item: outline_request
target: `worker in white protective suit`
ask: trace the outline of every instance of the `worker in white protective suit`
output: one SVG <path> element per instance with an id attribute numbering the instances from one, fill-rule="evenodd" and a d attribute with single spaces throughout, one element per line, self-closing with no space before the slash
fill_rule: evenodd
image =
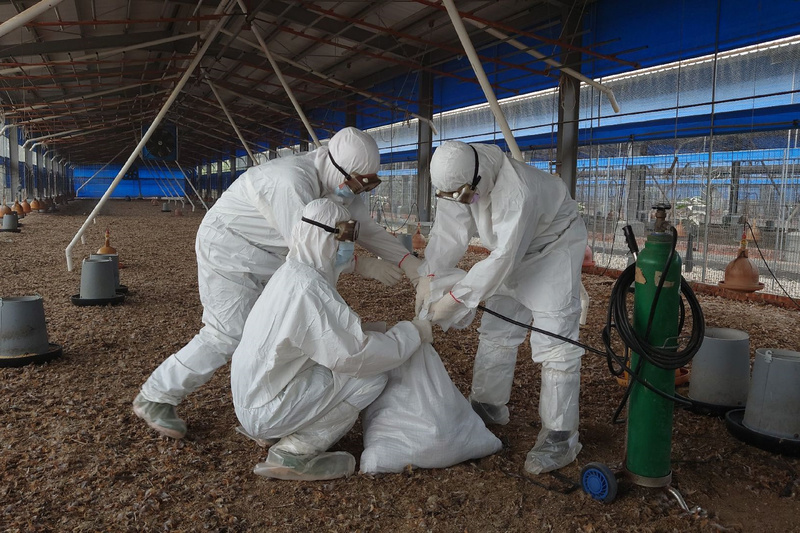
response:
<path id="1" fill-rule="evenodd" d="M 577 341 L 581 311 L 581 267 L 587 240 L 587 233 L 576 203 L 560 178 L 506 157 L 498 146 L 447 141 L 435 151 L 430 166 L 432 183 L 437 191 L 436 217 L 427 247 L 417 291 L 417 307 L 427 309 L 423 314 L 446 329 L 451 326 L 465 327 L 464 320 L 483 300 L 487 308 L 518 322 L 529 324 Z M 543 334 L 531 332 L 532 359 L 542 365 L 539 410 L 542 426 L 535 445 L 526 458 L 525 469 L 533 474 L 561 468 L 575 459 L 582 446 L 578 440 L 580 369 L 583 349 Z M 479 345 L 475 360 L 470 399 L 474 410 L 489 424 L 506 424 L 510 420 L 508 407 L 518 347 L 525 339 L 528 330 L 484 312 L 479 331 Z M 483 246 L 490 250 L 489 256 L 479 262 L 438 301 L 425 303 L 437 272 L 455 265 L 466 251 L 471 237 L 477 232 Z"/>
<path id="2" fill-rule="evenodd" d="M 359 257 L 353 264 L 357 274 L 392 285 L 401 280 L 404 271 L 416 286 L 420 262 L 397 239 L 371 220 L 369 210 L 358 194 L 372 189 L 380 183 L 377 173 L 380 163 L 378 148 L 373 138 L 358 129 L 348 127 L 336 133 L 326 146 L 306 154 L 276 159 L 249 169 L 231 184 L 205 216 L 197 232 L 196 247 L 199 292 L 203 310 L 203 328 L 187 345 L 164 361 L 150 376 L 133 402 L 133 411 L 151 427 L 167 437 L 182 438 L 186 432 L 186 424 L 177 416 L 175 408 L 186 396 L 210 380 L 214 372 L 229 361 L 239 342 L 247 315 L 270 278 L 284 262 L 291 242 L 291 231 L 306 204 L 321 197 L 330 197 L 348 207 L 352 217 L 362 225 L 358 243 L 381 259 Z"/>
<path id="3" fill-rule="evenodd" d="M 359 413 L 379 396 L 387 382 L 386 372 L 402 364 L 424 343 L 432 342 L 431 323 L 424 320 L 402 321 L 384 333 L 363 330 L 359 317 L 337 293 L 335 285 L 339 270 L 351 260 L 352 248 L 344 245 L 352 241 L 353 227 L 347 209 L 327 199 L 311 201 L 303 211 L 302 219 L 293 229 L 291 247 L 285 264 L 276 271 L 248 316 L 240 343 L 233 355 L 231 367 L 231 385 L 235 411 L 244 432 L 257 441 L 281 440 L 270 447 L 266 461 L 255 466 L 254 473 L 272 478 L 298 480 L 333 479 L 353 474 L 356 459 L 348 452 L 325 452 L 346 434 L 357 420 Z"/>

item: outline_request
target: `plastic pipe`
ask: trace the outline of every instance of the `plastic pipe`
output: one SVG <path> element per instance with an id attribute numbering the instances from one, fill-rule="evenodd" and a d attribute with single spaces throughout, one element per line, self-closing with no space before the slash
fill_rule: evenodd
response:
<path id="1" fill-rule="evenodd" d="M 610 104 L 616 113 L 620 112 L 620 108 L 611 89 L 571 68 L 563 66 L 562 64 L 533 49 L 503 33 L 478 21 L 467 18 L 467 22 L 483 30 L 493 36 L 538 59 L 583 82 L 596 88 L 607 96 Z"/>
<path id="2" fill-rule="evenodd" d="M 314 131 L 308 119 L 285 79 L 280 68 L 269 51 L 265 42 L 258 28 L 253 24 L 250 29 L 255 36 L 262 50 L 265 55 L 303 123 L 317 148 L 322 146 Z M 247 8 L 242 0 L 237 0 L 239 6 L 243 13 L 247 13 Z"/>
<path id="3" fill-rule="evenodd" d="M 226 12 L 208 32 L 203 44 L 197 52 L 160 111 L 154 119 L 150 126 L 134 149 L 134 150 L 96 206 L 65 250 L 68 271 L 72 271 L 73 265 L 71 254 L 72 250 L 81 236 L 113 192 L 119 182 L 135 160 L 140 154 L 144 146 L 150 138 L 187 82 L 223 26 L 231 15 L 226 8 L 230 0 L 222 0 L 214 13 L 218 15 L 222 11 Z"/>
<path id="4" fill-rule="evenodd" d="M 22 26 L 46 11 L 60 4 L 64 0 L 43 0 L 29 8 L 12 17 L 0 25 L 0 37 L 1 37 Z"/>
<path id="5" fill-rule="evenodd" d="M 458 11 L 454 4 L 453 0 L 442 0 L 457 34 L 470 62 L 495 118 L 498 123 L 514 159 L 519 161 L 523 161 L 522 154 L 505 117 L 500 107 L 490 83 L 487 77 L 474 47 L 469 38 L 468 34 Z"/>

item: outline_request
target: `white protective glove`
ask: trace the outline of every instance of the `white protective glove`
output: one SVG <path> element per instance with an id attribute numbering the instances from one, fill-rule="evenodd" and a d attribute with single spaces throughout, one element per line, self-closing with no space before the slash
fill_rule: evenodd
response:
<path id="1" fill-rule="evenodd" d="M 457 313 L 465 308 L 465 306 L 448 293 L 431 306 L 429 313 L 430 320 L 439 324 L 445 323 L 449 324 Z"/>
<path id="2" fill-rule="evenodd" d="M 420 277 L 418 270 L 422 263 L 422 261 L 412 254 L 409 253 L 401 260 L 399 265 L 414 287 L 417 288 Z"/>
<path id="3" fill-rule="evenodd" d="M 355 272 L 363 277 L 377 280 L 388 286 L 392 286 L 398 283 L 402 279 L 403 271 L 398 267 L 384 260 L 368 257 L 357 256 L 356 259 Z"/>
<path id="4" fill-rule="evenodd" d="M 430 288 L 431 278 L 428 276 L 421 276 L 418 280 L 416 288 L 415 313 L 415 316 L 419 316 L 425 302 L 430 297 Z"/>
<path id="5" fill-rule="evenodd" d="M 429 320 L 415 319 L 410 322 L 417 328 L 420 335 L 421 341 L 423 344 L 428 343 L 428 344 L 433 342 L 432 324 Z"/>

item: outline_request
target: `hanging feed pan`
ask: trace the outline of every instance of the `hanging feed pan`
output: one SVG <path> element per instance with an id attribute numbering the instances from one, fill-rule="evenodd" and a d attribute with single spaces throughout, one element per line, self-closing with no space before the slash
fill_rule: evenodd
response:
<path id="1" fill-rule="evenodd" d="M 62 346 L 48 342 L 43 302 L 39 295 L 18 297 L 0 298 L 0 367 L 16 367 L 34 363 L 40 363 L 59 357 L 62 353 Z"/>

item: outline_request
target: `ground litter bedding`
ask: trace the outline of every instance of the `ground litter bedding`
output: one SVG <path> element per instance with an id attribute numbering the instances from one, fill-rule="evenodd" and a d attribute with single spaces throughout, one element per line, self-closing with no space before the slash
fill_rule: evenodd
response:
<path id="1" fill-rule="evenodd" d="M 21 233 L 0 233 L 0 298 L 34 294 L 43 296 L 50 342 L 63 345 L 64 356 L 48 363 L 0 370 L 0 531 L 417 531 L 470 532 L 499 531 L 614 531 L 647 532 L 698 531 L 800 531 L 798 493 L 799 460 L 762 451 L 731 437 L 722 419 L 675 409 L 672 452 L 673 484 L 696 511 L 688 514 L 664 490 L 639 487 L 623 479 L 615 502 L 605 505 L 591 499 L 576 485 L 582 466 L 595 460 L 616 468 L 622 463 L 625 428 L 610 421 L 624 390 L 609 372 L 604 357 L 585 355 L 581 394 L 581 455 L 556 475 L 527 476 L 522 466 L 538 432 L 539 368 L 531 363 L 529 344 L 521 346 L 510 406 L 511 423 L 491 428 L 505 445 L 499 454 L 441 470 L 406 469 L 403 473 L 310 483 L 268 480 L 251 474 L 253 466 L 264 459 L 267 451 L 236 432 L 227 366 L 179 406 L 179 414 L 188 422 L 189 434 L 181 442 L 160 437 L 131 413 L 131 402 L 143 382 L 158 364 L 189 341 L 201 325 L 193 239 L 203 213 L 185 206 L 180 217 L 144 200 L 110 202 L 74 249 L 75 270 L 67 271 L 64 251 L 96 202 L 72 201 L 53 214 L 34 213 L 22 219 Z M 750 334 L 751 356 L 760 347 L 800 350 L 799 311 L 700 295 L 708 326 L 738 328 Z M 69 302 L 80 286 L 80 259 L 98 250 L 107 227 L 120 256 L 120 281 L 130 289 L 123 306 L 79 307 Z M 413 290 L 407 280 L 393 288 L 343 275 L 339 291 L 365 321 L 395 322 L 413 317 Z M 465 331 L 444 333 L 436 327 L 434 345 L 459 390 L 468 393 L 477 341 L 477 321 Z M 581 331 L 582 341 L 599 348 L 613 278 L 584 275 L 584 283 L 592 299 L 587 324 Z M 359 423 L 335 448 L 353 453 L 358 458 L 363 447 Z M 470 252 L 460 266 L 467 267 L 482 257 Z"/>

